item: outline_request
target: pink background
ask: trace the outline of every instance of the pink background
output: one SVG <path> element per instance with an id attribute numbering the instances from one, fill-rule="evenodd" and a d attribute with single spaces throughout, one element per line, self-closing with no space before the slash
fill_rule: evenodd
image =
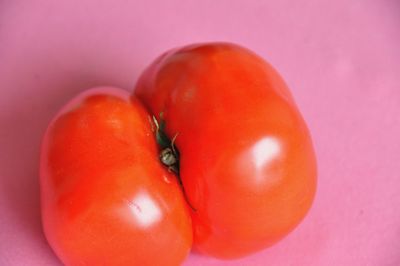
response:
<path id="1" fill-rule="evenodd" d="M 166 49 L 190 43 L 216 40 L 236 42 L 252 49 L 270 61 L 282 74 L 291 88 L 312 132 L 319 161 L 319 185 L 315 204 L 304 222 L 287 238 L 272 248 L 241 260 L 225 262 L 192 254 L 184 265 L 400 265 L 400 102 L 400 2 L 395 0 L 369 1 L 328 0 L 280 1 L 180 1 L 74 0 L 62 1 L 46 0 L 40 1 L 0 0 L 0 261 L 0 265 L 61 265 L 45 241 L 41 228 L 38 192 L 38 162 L 41 137 L 50 119 L 65 102 L 80 91 L 97 85 L 114 85 L 131 91 L 139 74 L 147 64 Z"/>

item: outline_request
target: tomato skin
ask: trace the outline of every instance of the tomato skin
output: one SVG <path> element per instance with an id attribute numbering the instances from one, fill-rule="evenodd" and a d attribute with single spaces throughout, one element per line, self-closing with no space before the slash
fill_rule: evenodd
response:
<path id="1" fill-rule="evenodd" d="M 233 44 L 219 43 L 209 43 L 189 46 L 169 51 L 157 59 L 141 76 L 136 86 L 134 95 L 142 101 L 151 113 L 157 115 L 161 113 L 166 123 L 166 132 L 171 137 L 178 133 L 175 143 L 180 152 L 180 174 L 188 199 L 196 211 L 191 211 L 194 237 L 194 247 L 202 253 L 225 259 L 241 257 L 270 246 L 282 238 L 295 228 L 306 214 L 312 203 L 316 189 L 316 160 L 312 143 L 308 129 L 285 83 L 276 71 L 262 59 L 248 50 Z"/>
<path id="2" fill-rule="evenodd" d="M 53 249 L 65 265 L 179 265 L 185 258 L 190 250 L 192 242 L 192 230 L 189 212 L 176 178 L 161 165 L 158 159 L 158 148 L 155 140 L 150 117 L 138 101 L 128 102 L 129 94 L 121 90 L 109 88 L 98 88 L 85 93 L 75 98 L 51 123 L 45 135 L 42 148 L 40 173 L 42 216 L 45 235 Z"/>

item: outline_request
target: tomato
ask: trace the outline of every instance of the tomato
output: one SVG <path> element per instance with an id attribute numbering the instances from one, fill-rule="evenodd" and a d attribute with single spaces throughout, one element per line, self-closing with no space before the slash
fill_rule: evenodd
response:
<path id="1" fill-rule="evenodd" d="M 179 172 L 191 213 L 195 248 L 202 253 L 221 258 L 236 258 L 255 252 L 271 245 L 281 239 L 296 227 L 306 214 L 312 203 L 316 189 L 316 160 L 310 134 L 289 90 L 275 69 L 253 52 L 233 44 L 212 43 L 188 46 L 170 51 L 162 55 L 143 73 L 138 82 L 132 99 L 138 97 L 156 118 L 165 122 L 165 132 L 171 138 L 176 135 L 175 144 L 180 153 Z"/>
<path id="2" fill-rule="evenodd" d="M 190 214 L 175 176 L 161 164 L 158 158 L 159 150 L 154 137 L 154 125 L 149 115 L 138 101 L 129 102 L 129 94 L 117 89 L 95 89 L 80 95 L 64 108 L 47 130 L 42 147 L 40 176 L 42 216 L 44 231 L 49 243 L 65 265 L 179 265 L 185 258 L 190 250 L 192 242 L 192 231 Z"/>
<path id="3" fill-rule="evenodd" d="M 310 208 L 314 198 L 317 182 L 316 160 L 310 134 L 289 90 L 280 76 L 268 63 L 254 53 L 237 45 L 222 43 L 211 43 L 188 46 L 165 53 L 146 69 L 141 76 L 131 97 L 121 90 L 109 88 L 91 90 L 80 95 L 62 109 L 47 129 L 42 146 L 40 173 L 42 216 L 44 231 L 49 243 L 65 265 L 180 265 L 192 246 L 203 254 L 226 259 L 241 257 L 263 249 L 279 241 L 299 224 Z"/>

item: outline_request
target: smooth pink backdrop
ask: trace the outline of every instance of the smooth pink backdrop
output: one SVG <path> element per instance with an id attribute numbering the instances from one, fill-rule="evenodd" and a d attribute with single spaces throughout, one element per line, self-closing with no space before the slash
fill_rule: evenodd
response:
<path id="1" fill-rule="evenodd" d="M 304 222 L 290 235 L 276 246 L 244 259 L 226 262 L 191 254 L 184 265 L 367 265 L 390 266 L 400 265 L 400 2 L 395 0 L 371 1 L 328 0 L 280 1 L 177 1 L 124 1 L 76 0 L 60 1 L 46 0 L 40 1 L 0 0 L 0 265 L 60 265 L 44 238 L 41 228 L 39 203 L 38 170 L 39 146 L 47 124 L 60 107 L 75 94 L 90 87 L 101 85 L 114 85 L 131 91 L 138 76 L 145 66 L 164 50 L 189 43 L 219 40 L 236 42 L 254 50 L 273 64 L 286 79 L 311 129 L 319 161 L 319 180 L 318 191 L 314 206 Z"/>

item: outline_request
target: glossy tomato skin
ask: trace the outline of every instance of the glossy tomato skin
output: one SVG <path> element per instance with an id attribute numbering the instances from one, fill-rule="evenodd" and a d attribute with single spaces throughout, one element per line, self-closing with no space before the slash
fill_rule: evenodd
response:
<path id="1" fill-rule="evenodd" d="M 55 252 L 65 265 L 180 265 L 189 252 L 192 242 L 192 230 L 189 212 L 176 178 L 161 165 L 158 159 L 158 148 L 154 137 L 153 126 L 149 115 L 138 101 L 129 102 L 129 95 L 121 90 L 109 88 L 99 88 L 87 92 L 73 100 L 50 125 L 43 141 L 40 172 L 42 216 L 45 235 Z"/>
<path id="2" fill-rule="evenodd" d="M 316 160 L 309 132 L 289 90 L 280 76 L 271 66 L 258 56 L 246 49 L 233 44 L 219 43 L 209 43 L 189 46 L 167 52 L 156 60 L 143 74 L 138 81 L 134 95 L 142 101 L 153 114 L 161 114 L 166 123 L 166 131 L 169 136 L 178 135 L 175 143 L 180 152 L 180 174 L 188 199 L 195 210 L 191 212 L 194 234 L 194 246 L 200 252 L 220 258 L 237 258 L 255 252 L 273 244 L 293 230 L 303 218 L 311 206 L 316 190 Z"/>

